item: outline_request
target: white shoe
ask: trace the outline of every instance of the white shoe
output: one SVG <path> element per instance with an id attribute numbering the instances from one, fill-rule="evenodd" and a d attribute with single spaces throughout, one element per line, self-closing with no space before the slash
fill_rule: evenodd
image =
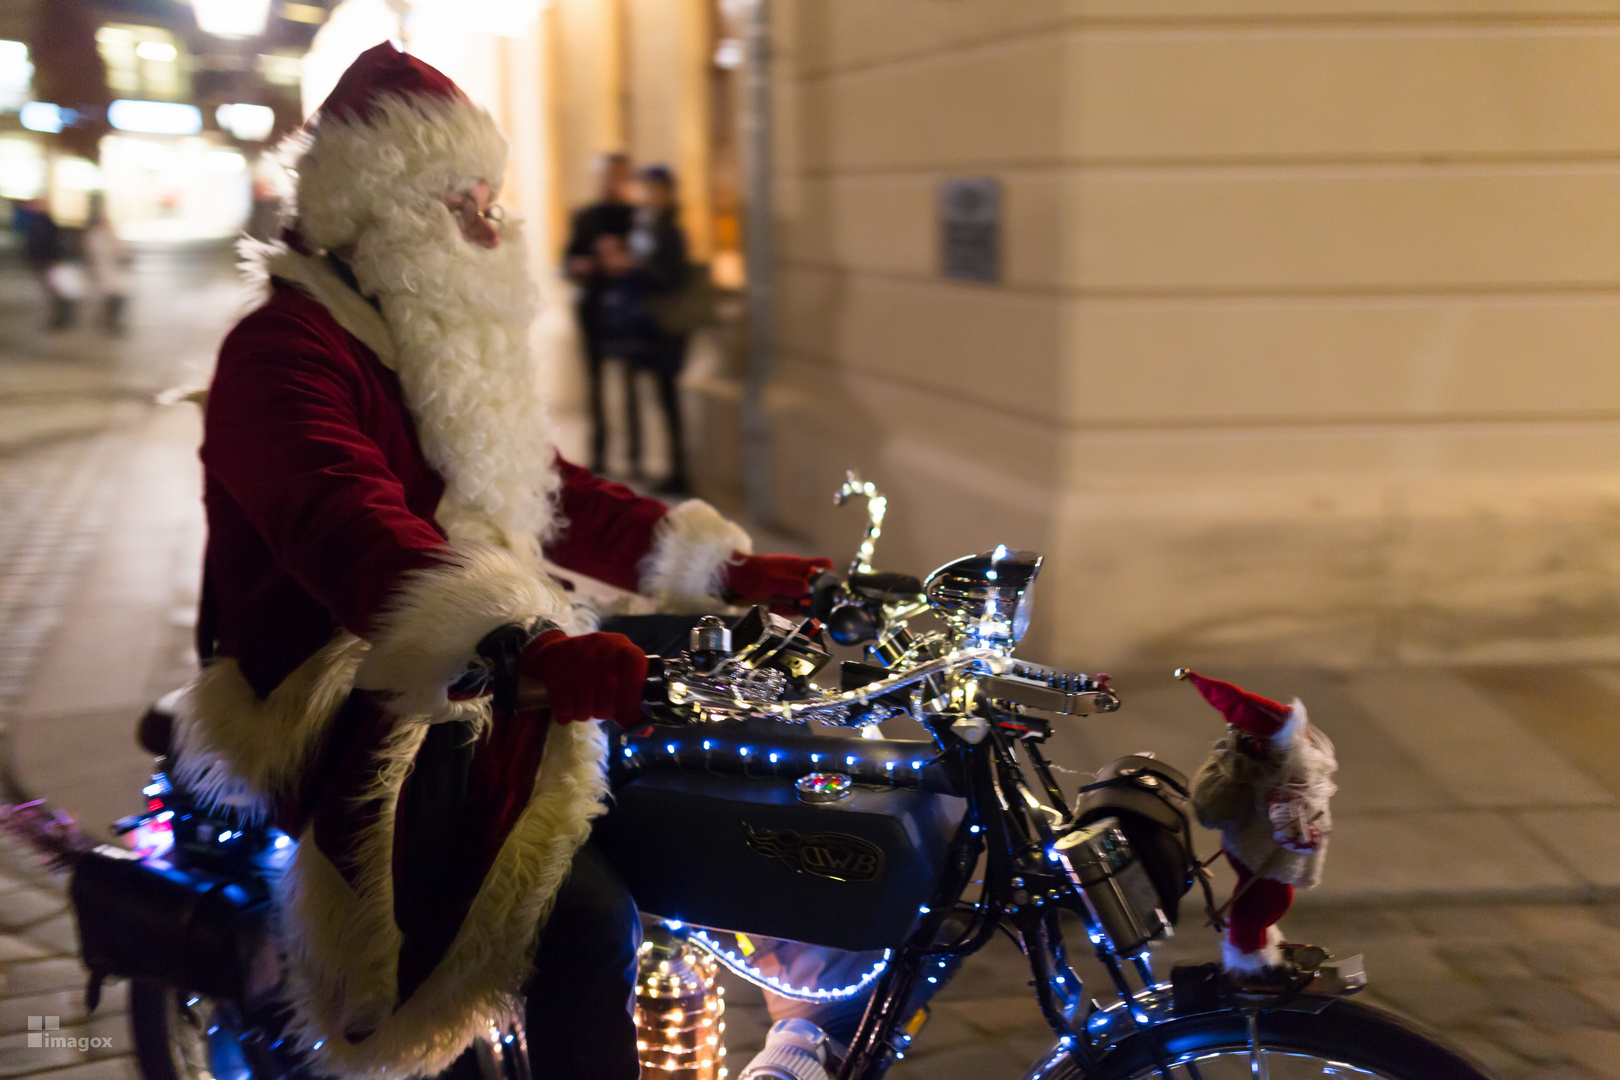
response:
<path id="1" fill-rule="evenodd" d="M 801 1018 L 789 1018 L 777 1022 L 769 1029 L 764 1047 L 741 1071 L 737 1080 L 831 1080 L 826 1065 L 828 1053 L 828 1037 L 816 1024 Z"/>

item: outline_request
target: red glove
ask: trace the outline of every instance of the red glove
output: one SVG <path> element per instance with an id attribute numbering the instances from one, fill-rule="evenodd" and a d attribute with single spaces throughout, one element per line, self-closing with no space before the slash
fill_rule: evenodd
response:
<path id="1" fill-rule="evenodd" d="M 809 595 L 811 580 L 820 572 L 833 570 L 832 560 L 825 558 L 807 558 L 791 555 L 747 555 L 730 565 L 725 578 L 724 587 L 727 598 L 742 603 L 769 603 L 782 600 L 797 600 Z"/>
<path id="2" fill-rule="evenodd" d="M 527 646 L 518 661 L 518 674 L 540 680 L 546 687 L 553 719 L 560 724 L 595 719 L 610 719 L 626 729 L 641 726 L 645 719 L 640 703 L 648 668 L 647 656 L 623 634 L 596 632 L 571 637 L 554 629 L 539 636 Z"/>

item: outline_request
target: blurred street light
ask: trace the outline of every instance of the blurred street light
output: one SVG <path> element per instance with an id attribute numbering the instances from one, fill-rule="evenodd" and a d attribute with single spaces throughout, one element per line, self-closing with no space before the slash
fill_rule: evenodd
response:
<path id="1" fill-rule="evenodd" d="M 215 36 L 227 38 L 243 38 L 256 37 L 265 31 L 271 0 L 192 0 L 198 24 L 202 30 Z"/>
<path id="2" fill-rule="evenodd" d="M 219 105 L 215 113 L 216 120 L 220 127 L 243 142 L 262 142 L 270 136 L 275 122 L 275 112 L 269 106 L 241 103 Z"/>
<path id="3" fill-rule="evenodd" d="M 26 102 L 21 106 L 19 117 L 21 125 L 28 130 L 44 133 L 55 134 L 74 123 L 78 116 L 72 109 L 63 109 L 56 104 L 43 102 Z"/>
<path id="4" fill-rule="evenodd" d="M 158 62 L 173 63 L 177 57 L 177 51 L 174 45 L 165 42 L 148 40 L 139 42 L 135 50 L 137 56 L 142 59 Z"/>
<path id="5" fill-rule="evenodd" d="M 107 111 L 108 123 L 122 131 L 154 134 L 189 135 L 199 133 L 202 127 L 201 113 L 195 106 L 180 103 L 120 99 L 113 102 Z"/>

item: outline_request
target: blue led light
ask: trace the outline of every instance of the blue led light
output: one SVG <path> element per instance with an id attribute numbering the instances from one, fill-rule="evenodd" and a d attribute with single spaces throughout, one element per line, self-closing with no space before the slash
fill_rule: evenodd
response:
<path id="1" fill-rule="evenodd" d="M 666 746 L 666 751 L 671 754 L 674 754 L 676 750 L 676 743 L 667 743 Z"/>
<path id="2" fill-rule="evenodd" d="M 937 984 L 938 980 L 936 976 L 928 976 L 926 981 L 932 984 Z"/>
<path id="3" fill-rule="evenodd" d="M 729 970 L 753 984 L 772 991 L 782 996 L 802 1001 L 815 1002 L 842 1001 L 861 994 L 872 985 L 887 967 L 892 954 L 891 950 L 885 949 L 880 960 L 855 982 L 847 986 L 829 989 L 793 986 L 774 976 L 767 975 L 752 967 L 745 959 L 725 948 L 701 930 L 693 929 L 688 938 L 704 948 Z"/>
<path id="4" fill-rule="evenodd" d="M 846 756 L 846 765 L 850 766 L 854 766 L 858 759 L 853 755 Z"/>
<path id="5" fill-rule="evenodd" d="M 915 760 L 910 763 L 911 768 L 915 771 L 919 771 L 925 766 L 925 762 L 919 760 Z"/>
<path id="6" fill-rule="evenodd" d="M 926 914 L 930 913 L 931 909 L 928 905 L 921 905 L 918 910 L 920 914 Z"/>
<path id="7" fill-rule="evenodd" d="M 679 920 L 665 920 L 663 924 L 665 928 L 671 931 L 680 931 L 685 924 Z"/>
<path id="8" fill-rule="evenodd" d="M 773 764 L 778 762 L 779 758 L 779 754 L 777 752 L 773 752 L 769 754 L 769 761 Z"/>
<path id="9" fill-rule="evenodd" d="M 312 1049 L 317 1050 L 321 1049 L 324 1045 L 324 1039 L 318 1040 L 313 1044 Z"/>
<path id="10" fill-rule="evenodd" d="M 236 834 L 230 830 L 225 830 L 220 833 L 217 838 L 217 841 L 223 843 L 228 841 Z"/>
<path id="11" fill-rule="evenodd" d="M 634 747 L 626 746 L 623 751 L 624 757 L 628 759 L 632 757 L 634 753 Z"/>
<path id="12" fill-rule="evenodd" d="M 741 757 L 748 757 L 751 751 L 749 747 L 744 746 L 739 748 L 739 753 Z"/>
<path id="13" fill-rule="evenodd" d="M 971 826 L 970 827 L 970 832 L 974 834 L 978 834 L 982 831 L 981 827 L 976 824 Z"/>
<path id="14" fill-rule="evenodd" d="M 1059 855 L 1058 850 L 1055 845 L 1048 848 L 1046 854 L 1048 861 L 1055 862 L 1059 861 Z"/>
<path id="15" fill-rule="evenodd" d="M 1073 1035 L 1064 1035 L 1059 1040 L 1060 1045 L 1066 1048 L 1071 1048 L 1075 1046 L 1077 1041 Z"/>
<path id="16" fill-rule="evenodd" d="M 887 771 L 893 771 L 897 764 L 893 761 L 887 761 L 884 766 Z"/>
<path id="17" fill-rule="evenodd" d="M 702 748 L 707 751 L 707 750 L 711 749 L 711 740 L 704 740 L 702 744 Z"/>
<path id="18" fill-rule="evenodd" d="M 811 763 L 818 763 L 824 755 L 817 753 L 811 753 L 810 757 Z"/>

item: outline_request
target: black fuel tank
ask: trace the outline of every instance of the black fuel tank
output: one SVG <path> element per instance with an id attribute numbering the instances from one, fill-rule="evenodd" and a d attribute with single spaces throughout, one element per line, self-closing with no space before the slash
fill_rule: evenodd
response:
<path id="1" fill-rule="evenodd" d="M 923 905 L 930 901 L 951 839 L 965 812 L 965 799 L 899 787 L 857 786 L 848 798 L 828 805 L 799 802 L 792 777 L 750 777 L 691 771 L 650 770 L 627 779 L 615 788 L 612 807 L 596 826 L 593 840 L 627 881 L 639 907 L 649 913 L 702 926 L 782 938 L 846 950 L 876 950 L 901 945 Z"/>

